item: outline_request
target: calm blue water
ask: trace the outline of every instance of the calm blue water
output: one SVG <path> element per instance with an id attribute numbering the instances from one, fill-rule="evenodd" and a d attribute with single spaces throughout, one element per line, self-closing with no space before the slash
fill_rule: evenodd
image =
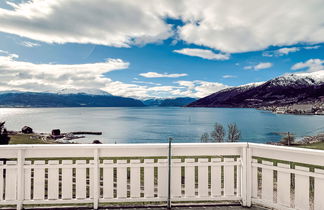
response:
<path id="1" fill-rule="evenodd" d="M 235 122 L 238 126 L 242 133 L 242 137 L 241 141 L 260 142 L 277 141 L 281 137 L 275 132 L 290 132 L 296 134 L 297 137 L 316 134 L 320 132 L 324 132 L 324 116 L 280 115 L 253 109 L 208 108 L 179 108 L 173 107 L 167 108 L 153 107 L 147 108 L 147 107 L 142 108 L 0 108 L 0 121 L 6 121 L 6 127 L 10 130 L 19 130 L 25 125 L 32 127 L 35 132 L 49 132 L 55 128 L 60 128 L 62 132 L 81 131 L 103 131 L 103 136 L 91 136 L 87 139 L 77 140 L 83 143 L 98 139 L 106 143 L 135 143 L 166 142 L 169 137 L 173 137 L 176 142 L 198 142 L 202 133 L 211 131 L 215 122 L 221 123 L 226 126 L 229 123 Z"/>

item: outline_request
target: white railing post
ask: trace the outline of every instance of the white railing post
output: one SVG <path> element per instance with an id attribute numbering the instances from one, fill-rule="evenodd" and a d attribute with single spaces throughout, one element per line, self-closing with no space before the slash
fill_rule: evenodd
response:
<path id="1" fill-rule="evenodd" d="M 17 165 L 17 202 L 17 210 L 19 210 L 23 208 L 24 194 L 25 183 L 24 182 L 24 161 L 25 163 L 24 151 L 21 149 L 18 150 Z"/>
<path id="2" fill-rule="evenodd" d="M 242 191 L 241 195 L 242 197 L 242 206 L 245 206 L 250 207 L 251 205 L 251 154 L 248 142 L 246 146 L 242 148 L 242 183 L 241 189 Z"/>
<path id="3" fill-rule="evenodd" d="M 93 207 L 94 209 L 98 209 L 99 203 L 99 194 L 100 190 L 99 187 L 100 177 L 99 158 L 99 149 L 97 148 L 95 148 L 94 153 L 94 166 L 93 164 L 94 170 L 94 175 L 93 179 L 94 183 L 93 192 Z"/>
<path id="4" fill-rule="evenodd" d="M 246 152 L 246 186 L 246 205 L 247 207 L 251 207 L 252 203 L 252 182 L 252 157 L 251 148 L 249 147 L 249 143 L 247 143 Z"/>
<path id="5" fill-rule="evenodd" d="M 243 147 L 242 148 L 242 165 L 241 186 L 242 205 L 245 206 L 247 202 L 246 201 L 247 183 L 247 151 L 247 146 Z"/>

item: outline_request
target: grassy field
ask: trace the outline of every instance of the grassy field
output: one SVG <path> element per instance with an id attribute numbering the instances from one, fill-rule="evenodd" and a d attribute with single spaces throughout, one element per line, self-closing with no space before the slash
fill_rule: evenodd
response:
<path id="1" fill-rule="evenodd" d="M 303 148 L 315 149 L 324 150 L 324 142 L 319 142 L 311 144 L 297 146 Z"/>
<path id="2" fill-rule="evenodd" d="M 44 141 L 41 139 L 40 139 L 38 135 L 32 134 L 17 134 L 15 135 L 10 135 L 10 140 L 9 144 L 49 144 L 49 142 Z"/>
<path id="3" fill-rule="evenodd" d="M 40 136 L 33 134 L 17 134 L 15 135 L 11 135 L 10 138 L 10 144 L 50 144 L 54 142 L 44 141 L 38 137 Z M 324 150 L 324 142 L 320 142 L 311 144 L 303 145 L 299 145 L 295 147 L 305 148 L 314 149 Z"/>

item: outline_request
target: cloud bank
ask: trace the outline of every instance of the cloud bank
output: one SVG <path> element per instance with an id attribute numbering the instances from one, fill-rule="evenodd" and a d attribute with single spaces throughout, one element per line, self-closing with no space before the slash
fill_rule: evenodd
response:
<path id="1" fill-rule="evenodd" d="M 120 59 L 108 59 L 104 62 L 80 64 L 37 64 L 19 60 L 19 56 L 15 54 L 10 54 L 5 51 L 0 51 L 0 66 L 0 91 L 16 90 L 20 91 L 43 92 L 57 92 L 73 90 L 75 92 L 85 90 L 100 90 L 105 91 L 113 95 L 138 98 L 163 97 L 179 97 L 183 96 L 196 97 L 203 97 L 228 86 L 218 83 L 202 81 L 182 81 L 178 82 L 173 86 L 162 86 L 161 84 L 136 80 L 131 84 L 113 80 L 102 75 L 112 71 L 127 69 L 130 64 Z M 143 74 L 149 78 L 160 77 L 165 77 L 176 78 L 187 74 L 161 74 L 154 72 L 149 72 Z"/>
<path id="2" fill-rule="evenodd" d="M 18 60 L 19 56 L 15 54 L 7 54 L 9 55 L 0 56 L 0 90 L 14 90 L 29 91 L 44 92 L 48 91 L 50 92 L 68 88 L 73 89 L 86 89 L 90 88 L 95 89 L 104 87 L 106 83 L 110 83 L 110 79 L 102 77 L 102 74 L 112 71 L 128 68 L 130 64 L 120 59 L 108 59 L 104 62 L 99 63 L 79 64 L 71 64 L 67 65 L 61 64 L 37 64 Z"/>
<path id="3" fill-rule="evenodd" d="M 301 43 L 319 43 L 324 42 L 324 1 L 320 0 L 274 0 L 270 1 L 246 0 L 243 5 L 240 1 L 232 0 L 181 0 L 177 1 L 167 0 L 121 0 L 117 1 L 111 0 L 93 0 L 89 1 L 79 0 L 31 0 L 20 4 L 10 3 L 12 9 L 0 9 L 0 31 L 26 37 L 34 40 L 51 43 L 87 43 L 118 47 L 129 47 L 133 45 L 140 45 L 158 42 L 172 37 L 190 44 L 194 44 L 211 48 L 226 53 L 233 53 L 263 50 L 270 46 L 286 46 Z M 184 23 L 180 25 L 174 25 L 166 23 L 168 18 L 179 20 Z"/>

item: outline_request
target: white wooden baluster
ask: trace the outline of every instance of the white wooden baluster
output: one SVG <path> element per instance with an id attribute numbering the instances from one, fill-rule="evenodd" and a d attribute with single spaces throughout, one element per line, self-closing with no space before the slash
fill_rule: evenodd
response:
<path id="1" fill-rule="evenodd" d="M 168 160 L 166 159 L 159 159 L 158 161 L 159 165 L 158 170 L 158 197 L 161 198 L 167 198 L 168 190 Z"/>
<path id="2" fill-rule="evenodd" d="M 17 206 L 17 210 L 19 210 L 23 208 L 24 194 L 25 196 L 24 189 L 25 185 L 24 184 L 24 165 L 25 159 L 24 154 L 24 150 L 20 149 L 18 151 L 17 162 L 18 166 L 17 171 L 17 177 L 18 175 L 17 182 L 17 189 L 18 193 Z"/>
<path id="3" fill-rule="evenodd" d="M 24 166 L 26 166 L 26 168 L 24 170 L 24 183 L 25 187 L 24 188 L 24 200 L 31 200 L 31 170 L 30 165 L 31 167 L 31 161 L 25 161 Z"/>
<path id="4" fill-rule="evenodd" d="M 81 200 L 86 198 L 86 160 L 76 160 L 76 199 L 81 199 Z"/>
<path id="5" fill-rule="evenodd" d="M 234 196 L 234 166 L 232 165 L 224 165 L 224 196 Z M 234 162 L 234 158 L 224 158 L 224 163 L 230 163 Z"/>
<path id="6" fill-rule="evenodd" d="M 34 162 L 34 184 L 33 199 L 36 200 L 44 200 L 45 194 L 45 161 L 41 160 Z"/>
<path id="7" fill-rule="evenodd" d="M 57 200 L 59 197 L 59 170 L 58 165 L 59 167 L 59 161 L 57 160 L 49 160 L 48 163 L 49 167 L 50 166 L 48 170 L 48 199 L 51 200 Z"/>
<path id="8" fill-rule="evenodd" d="M 94 196 L 93 197 L 93 209 L 98 209 L 99 204 L 100 190 L 100 168 L 99 149 L 97 148 L 95 149 L 94 150 L 94 163 L 93 168 L 94 166 L 93 175 L 93 188 L 94 186 L 93 192 Z"/>
<path id="9" fill-rule="evenodd" d="M 242 163 L 240 158 L 238 158 L 237 161 L 239 164 L 238 166 L 237 164 L 236 171 L 236 176 L 237 174 L 236 181 L 236 192 L 237 197 L 241 197 L 241 186 L 242 182 L 241 182 L 242 180 L 241 179 L 242 175 L 241 164 Z"/>
<path id="10" fill-rule="evenodd" d="M 94 198 L 94 180 L 95 182 L 94 177 L 94 169 L 95 165 L 94 160 L 90 160 L 89 163 L 90 164 L 89 173 L 88 181 L 89 185 L 89 198 L 92 199 Z"/>
<path id="11" fill-rule="evenodd" d="M 113 177 L 113 160 L 103 160 L 103 166 L 104 164 L 103 173 L 103 198 L 106 199 L 112 199 L 113 197 Z"/>
<path id="12" fill-rule="evenodd" d="M 181 159 L 172 159 L 171 179 L 171 197 L 181 197 L 181 168 L 180 163 L 181 165 Z"/>
<path id="13" fill-rule="evenodd" d="M 300 175 L 296 173 L 295 176 L 295 208 L 299 210 L 306 210 L 310 208 L 309 203 L 309 177 L 304 175 Z M 297 170 L 304 171 L 309 171 L 309 168 L 304 167 L 300 166 L 295 166 L 296 171 Z"/>
<path id="14" fill-rule="evenodd" d="M 62 199 L 64 199 L 68 200 L 72 199 L 72 170 L 73 164 L 72 160 L 62 160 L 62 166 L 64 166 L 62 169 Z"/>
<path id="15" fill-rule="evenodd" d="M 127 160 L 117 160 L 117 165 L 118 163 L 117 170 L 117 198 L 126 198 L 127 196 L 127 167 L 126 169 L 125 165 L 127 162 Z"/>
<path id="16" fill-rule="evenodd" d="M 265 200 L 266 202 L 273 203 L 273 170 L 271 169 L 262 168 L 262 192 L 261 196 L 262 200 Z M 266 161 L 262 161 L 263 166 L 264 165 L 267 165 L 272 166 L 273 164 L 272 162 Z"/>
<path id="17" fill-rule="evenodd" d="M 212 158 L 211 160 L 212 164 L 211 169 L 211 196 L 213 197 L 217 197 L 221 196 L 222 189 L 221 182 L 221 166 L 219 165 L 221 162 L 221 158 Z"/>
<path id="18" fill-rule="evenodd" d="M 245 196 L 245 199 L 243 199 L 243 206 L 250 207 L 251 207 L 252 203 L 252 177 L 252 158 L 251 149 L 248 144 L 246 150 L 246 154 L 244 149 L 243 154 L 243 158 L 244 158 L 243 164 L 243 168 L 242 170 L 244 175 L 242 176 L 244 180 L 246 188 L 244 189 L 247 189 L 242 191 L 246 194 L 244 194 L 243 197 Z M 244 157 L 246 155 L 245 159 Z M 245 154 L 244 156 L 244 152 Z"/>
<path id="19" fill-rule="evenodd" d="M 206 164 L 208 163 L 208 159 L 206 158 L 199 158 L 198 161 L 198 196 L 201 197 L 208 197 L 208 166 L 200 165 L 201 164 Z"/>
<path id="20" fill-rule="evenodd" d="M 130 161 L 131 165 L 130 172 L 130 197 L 133 198 L 139 198 L 140 196 L 140 168 L 138 165 L 142 162 L 138 159 L 135 159 Z M 146 177 L 145 173 L 144 171 L 144 174 Z"/>
<path id="21" fill-rule="evenodd" d="M 4 184 L 3 173 L 3 169 L 2 167 L 4 166 L 2 161 L 0 161 L 0 201 L 4 200 L 3 199 L 4 189 Z"/>
<path id="22" fill-rule="evenodd" d="M 324 208 L 324 201 L 323 197 L 324 193 L 324 180 L 323 178 L 315 177 L 314 186 L 315 187 L 314 192 L 314 210 L 323 210 Z M 315 173 L 319 174 L 323 176 L 324 174 L 324 170 L 320 169 L 315 169 Z"/>
<path id="23" fill-rule="evenodd" d="M 258 198 L 258 167 L 254 166 L 252 166 L 251 175 L 252 183 L 251 181 L 252 185 L 252 198 Z M 257 163 L 257 160 L 256 159 L 252 159 L 252 164 Z"/>
<path id="24" fill-rule="evenodd" d="M 190 158 L 186 159 L 185 160 L 186 165 L 185 168 L 185 197 L 189 198 L 191 197 L 195 197 L 195 166 L 191 164 L 193 164 L 195 163 L 195 159 L 192 158 L 188 159 Z"/>
<path id="25" fill-rule="evenodd" d="M 17 162 L 15 161 L 7 161 L 6 163 L 7 167 L 6 171 L 5 190 L 5 200 L 7 201 L 11 201 L 16 200 L 17 179 Z"/>
<path id="26" fill-rule="evenodd" d="M 291 189 L 290 188 L 291 184 L 291 180 L 290 173 L 285 172 L 278 170 L 277 173 L 277 203 L 282 206 L 289 207 L 290 207 L 290 193 Z M 288 164 L 278 163 L 278 168 L 290 169 L 290 165 Z"/>
<path id="27" fill-rule="evenodd" d="M 154 196 L 154 166 L 154 159 L 145 159 L 144 162 L 145 165 L 144 170 L 144 197 L 147 198 L 153 198 Z"/>

